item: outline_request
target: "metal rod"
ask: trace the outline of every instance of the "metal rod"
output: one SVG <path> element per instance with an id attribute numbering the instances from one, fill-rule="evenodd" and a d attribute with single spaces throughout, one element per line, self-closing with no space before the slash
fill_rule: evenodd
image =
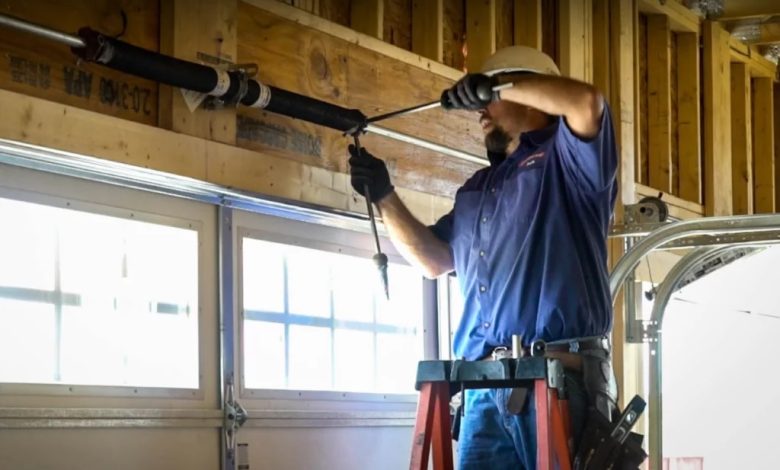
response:
<path id="1" fill-rule="evenodd" d="M 488 166 L 489 162 L 486 157 L 480 157 L 476 155 L 415 137 L 406 134 L 381 127 L 370 124 L 363 130 L 372 133 L 431 150 L 450 156 L 479 164 L 483 166 Z"/>
<path id="2" fill-rule="evenodd" d="M 81 48 L 85 47 L 85 43 L 80 37 L 68 34 L 28 22 L 18 18 L 0 13 L 0 26 L 5 26 L 15 30 L 29 33 L 64 44 L 71 47 Z"/>
<path id="3" fill-rule="evenodd" d="M 390 112 L 367 119 L 366 123 L 368 124 L 391 118 L 397 116 L 410 114 L 436 108 L 441 106 L 441 100 L 437 100 L 431 102 L 418 105 L 396 111 Z M 494 86 L 491 90 L 495 92 L 512 87 L 515 83 L 509 82 Z"/>
<path id="4" fill-rule="evenodd" d="M 366 120 L 366 123 L 371 123 L 376 122 L 387 119 L 397 116 L 410 114 L 423 111 L 430 109 L 436 108 L 440 106 L 440 100 L 436 100 L 429 103 L 427 103 L 380 115 L 372 117 Z"/>

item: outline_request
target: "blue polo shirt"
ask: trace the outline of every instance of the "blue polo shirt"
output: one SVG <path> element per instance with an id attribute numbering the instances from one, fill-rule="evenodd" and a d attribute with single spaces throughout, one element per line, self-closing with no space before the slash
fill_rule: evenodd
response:
<path id="1" fill-rule="evenodd" d="M 510 346 L 513 333 L 522 335 L 524 346 L 537 339 L 548 341 L 603 335 L 611 329 L 612 309 L 608 285 L 607 234 L 617 192 L 615 176 L 618 158 L 609 108 L 605 106 L 599 134 L 585 141 L 573 134 L 563 118 L 546 128 L 522 134 L 518 149 L 500 164 L 479 170 L 457 191 L 453 211 L 439 219 L 432 229 L 437 237 L 449 244 L 464 303 L 464 314 L 454 337 L 455 357 L 473 360 L 486 356 L 496 346 Z"/>

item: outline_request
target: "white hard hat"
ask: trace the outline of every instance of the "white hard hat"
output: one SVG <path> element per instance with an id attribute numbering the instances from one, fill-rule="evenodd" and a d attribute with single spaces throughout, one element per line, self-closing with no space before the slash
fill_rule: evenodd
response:
<path id="1" fill-rule="evenodd" d="M 560 72 L 554 61 L 546 54 L 534 48 L 526 46 L 510 46 L 497 51 L 482 64 L 481 73 L 490 76 L 504 73 L 519 72 L 530 72 L 549 75 L 554 75 L 561 76 Z"/>

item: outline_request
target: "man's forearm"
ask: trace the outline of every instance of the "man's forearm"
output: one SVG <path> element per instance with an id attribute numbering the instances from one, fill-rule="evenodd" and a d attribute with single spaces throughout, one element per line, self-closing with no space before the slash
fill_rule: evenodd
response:
<path id="1" fill-rule="evenodd" d="M 528 74 L 515 79 L 514 87 L 500 91 L 501 99 L 512 101 L 537 109 L 547 114 L 553 115 L 564 116 L 571 130 L 580 137 L 587 138 L 595 136 L 599 131 L 601 118 L 604 107 L 603 95 L 593 85 L 563 77 Z"/>
<path id="2" fill-rule="evenodd" d="M 407 261 L 423 270 L 427 278 L 433 278 L 453 270 L 453 259 L 448 245 L 436 237 L 431 230 L 416 219 L 409 211 L 395 192 L 391 193 L 378 202 L 377 206 L 393 243 Z"/>

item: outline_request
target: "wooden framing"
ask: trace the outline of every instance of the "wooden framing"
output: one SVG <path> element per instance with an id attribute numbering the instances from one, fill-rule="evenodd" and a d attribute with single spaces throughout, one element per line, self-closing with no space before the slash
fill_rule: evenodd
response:
<path id="1" fill-rule="evenodd" d="M 756 77 L 775 78 L 777 73 L 777 66 L 762 56 L 755 46 L 749 46 L 733 36 L 729 36 L 730 57 L 732 61 L 742 62 L 750 66 L 751 76 Z"/>
<path id="2" fill-rule="evenodd" d="M 591 19 L 593 12 L 591 0 L 559 0 L 559 29 L 558 33 L 559 67 L 563 75 L 591 83 L 593 79 L 592 56 L 592 23 Z"/>
<path id="3" fill-rule="evenodd" d="M 663 15 L 650 15 L 648 19 L 648 44 L 653 44 L 648 49 L 648 141 L 649 181 L 650 186 L 665 192 L 672 192 L 671 105 L 671 31 L 668 17 Z"/>
<path id="4" fill-rule="evenodd" d="M 160 10 L 160 38 L 161 52 L 179 58 L 196 62 L 206 62 L 217 65 L 235 62 L 237 47 L 236 17 L 238 0 L 199 0 L 195 2 L 187 0 L 170 0 L 162 2 Z M 159 103 L 159 122 L 161 127 L 188 134 L 222 142 L 234 144 L 236 137 L 236 115 L 234 109 L 210 110 L 198 109 L 190 111 L 180 91 L 169 86 L 161 85 Z"/>
<path id="5" fill-rule="evenodd" d="M 260 64 L 259 79 L 271 85 L 348 108 L 356 108 L 371 116 L 438 99 L 442 91 L 452 85 L 452 80 L 428 72 L 312 28 L 304 28 L 290 20 L 243 2 L 239 6 L 239 62 Z M 237 145 L 261 152 L 284 157 L 332 171 L 348 172 L 346 147 L 349 142 L 339 132 L 309 123 L 247 107 L 238 107 Z M 386 161 L 395 184 L 401 187 L 452 197 L 459 186 L 482 165 L 453 158 L 369 133 L 361 142 Z M 484 155 L 481 130 L 474 114 L 435 109 L 386 121 L 382 126 L 427 140 L 458 148 L 476 155 Z M 268 42 L 266 37 L 279 38 Z"/>
<path id="6" fill-rule="evenodd" d="M 542 0 L 514 0 L 514 44 L 527 46 L 542 50 Z"/>
<path id="7" fill-rule="evenodd" d="M 384 24 L 384 0 L 361 0 L 352 2 L 351 1 L 350 22 L 351 29 L 375 38 L 382 39 L 384 32 L 383 26 Z"/>
<path id="8" fill-rule="evenodd" d="M 668 17 L 671 31 L 682 32 L 699 33 L 701 19 L 692 11 L 677 1 L 673 0 L 669 1 L 659 0 L 637 0 L 637 3 L 639 12 L 649 15 L 662 15 Z"/>
<path id="9" fill-rule="evenodd" d="M 407 64 L 433 73 L 439 76 L 455 80 L 459 79 L 463 75 L 462 71 L 456 69 L 387 43 L 377 38 L 360 33 L 349 28 L 329 21 L 276 0 L 241 0 L 246 4 L 251 5 L 280 17 L 335 37 L 390 58 L 403 62 Z"/>
<path id="10" fill-rule="evenodd" d="M 701 95 L 700 80 L 700 69 L 699 38 L 697 33 L 677 33 L 677 57 L 672 59 L 676 61 L 677 71 L 677 125 L 679 168 L 678 180 L 679 184 L 679 195 L 683 199 L 697 203 L 701 202 L 702 177 L 701 168 L 701 125 L 700 102 Z"/>
<path id="11" fill-rule="evenodd" d="M 291 160 L 141 124 L 0 89 L 0 101 L 3 105 L 4 119 L 0 120 L 0 138 L 124 163 L 189 177 L 230 187 L 287 199 L 319 204 L 356 212 L 366 212 L 363 199 L 354 197 L 347 174 L 327 170 Z M 400 196 L 423 223 L 433 223 L 438 217 L 451 209 L 452 199 L 405 189 L 397 188 Z"/>
<path id="12" fill-rule="evenodd" d="M 751 83 L 750 74 L 747 64 L 740 62 L 732 62 L 730 66 L 731 80 L 731 127 L 732 149 L 732 176 L 733 214 L 753 214 L 752 144 L 751 127 Z"/>
<path id="13" fill-rule="evenodd" d="M 731 170 L 730 87 L 730 50 L 729 45 L 730 35 L 717 22 L 705 21 L 703 25 L 703 73 L 704 93 L 703 108 L 705 145 L 704 149 L 705 171 L 704 180 L 705 196 L 704 200 L 706 216 L 728 215 L 732 213 Z"/>
<path id="14" fill-rule="evenodd" d="M 443 62 L 443 24 L 444 0 L 412 0 L 412 52 L 439 62 Z"/>
<path id="15" fill-rule="evenodd" d="M 620 154 L 620 168 L 619 178 L 621 195 L 620 199 L 623 204 L 632 204 L 635 200 L 635 159 L 637 139 L 636 126 L 636 72 L 634 66 L 633 54 L 635 49 L 635 34 L 634 22 L 636 15 L 633 5 L 628 4 L 622 0 L 609 0 L 610 28 L 610 46 L 611 51 L 610 60 L 610 102 Z"/>
<path id="16" fill-rule="evenodd" d="M 477 71 L 482 64 L 496 49 L 496 0 L 466 0 L 466 34 L 467 54 L 465 64 L 466 69 L 471 72 Z"/>
<path id="17" fill-rule="evenodd" d="M 775 213 L 775 170 L 773 108 L 773 81 L 769 78 L 760 77 L 753 79 L 753 109 L 752 124 L 755 208 L 755 213 Z"/>
<path id="18" fill-rule="evenodd" d="M 605 5 L 599 0 L 593 0 L 599 4 L 594 4 L 594 29 L 606 30 L 609 76 L 602 77 L 594 72 L 594 77 L 601 77 L 596 82 L 609 97 L 615 131 L 620 153 L 618 175 L 620 195 L 615 214 L 615 218 L 618 223 L 623 220 L 622 204 L 632 204 L 635 199 L 634 170 L 635 128 L 634 83 L 635 77 L 633 60 L 635 11 L 633 5 L 621 0 L 608 0 Z M 623 393 L 621 400 L 628 394 L 639 391 L 625 385 L 628 377 L 635 374 L 635 362 L 626 357 L 624 305 L 622 294 L 614 303 L 615 311 L 613 326 L 613 365 L 619 388 Z M 613 266 L 623 254 L 622 240 L 613 240 L 609 241 L 609 259 Z M 598 57 L 603 46 L 596 40 L 594 34 L 594 57 Z M 595 9 L 603 13 L 604 8 L 608 14 L 605 20 L 601 14 L 595 15 Z M 594 68 L 605 66 L 594 62 Z M 599 32 L 599 41 L 603 38 Z"/>
<path id="19" fill-rule="evenodd" d="M 95 64 L 78 61 L 67 47 L 47 39 L 2 27 L 0 31 L 0 88 L 126 119 L 154 126 L 158 124 L 158 83 L 130 75 Z M 160 43 L 159 2 L 155 0 L 134 0 L 130 3 L 107 0 L 63 0 L 45 3 L 21 0 L 2 1 L 0 12 L 72 34 L 87 24 L 111 36 L 123 31 L 122 39 L 143 48 L 157 51 Z M 123 12 L 127 22 L 123 29 Z"/>
<path id="20" fill-rule="evenodd" d="M 607 95 L 611 95 L 611 69 L 610 65 L 611 61 L 610 38 L 611 33 L 610 10 L 609 0 L 592 0 L 593 14 L 592 18 L 593 22 L 593 26 L 592 30 L 593 34 L 593 69 L 592 73 L 593 77 L 593 84 Z"/>

